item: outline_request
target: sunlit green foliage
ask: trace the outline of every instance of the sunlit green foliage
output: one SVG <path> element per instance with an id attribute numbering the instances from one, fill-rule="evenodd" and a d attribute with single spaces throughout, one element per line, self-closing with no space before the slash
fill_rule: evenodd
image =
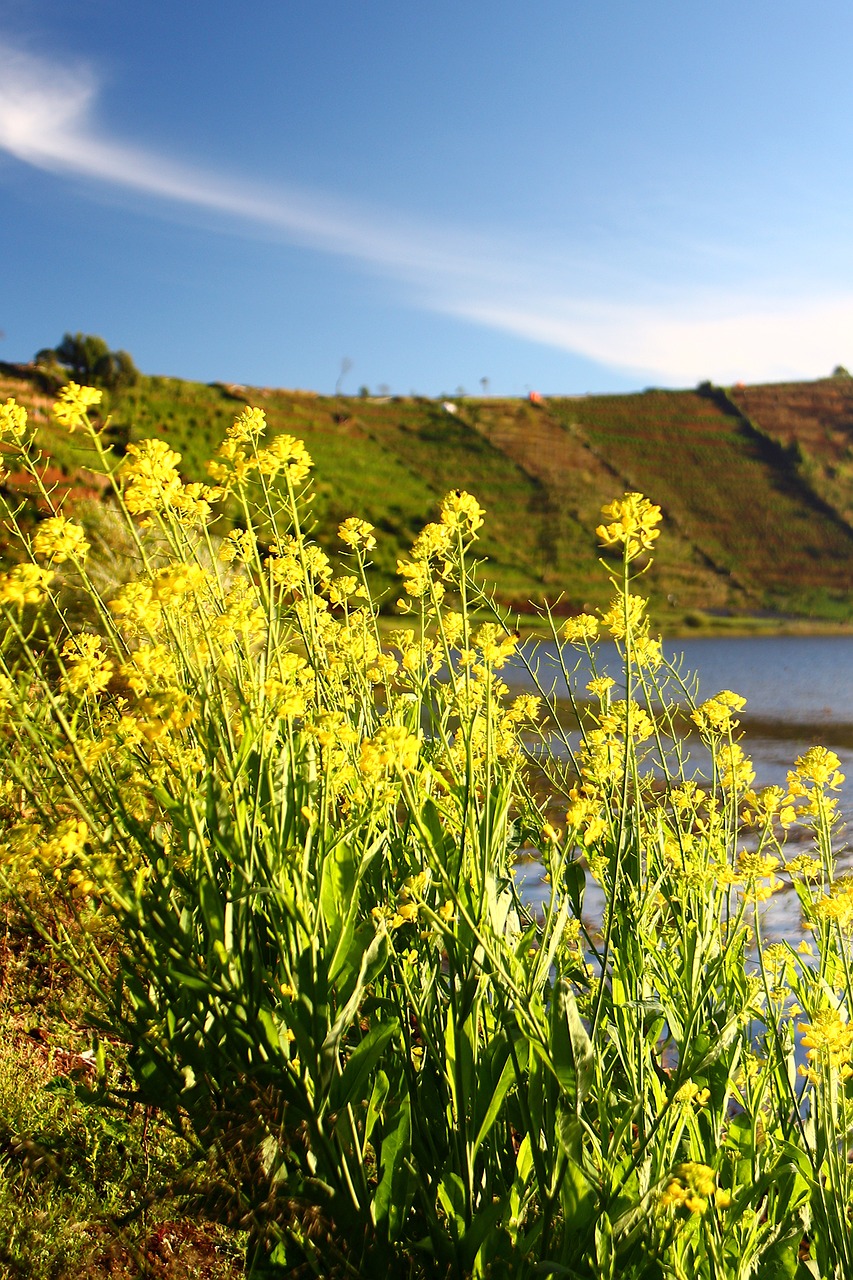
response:
<path id="1" fill-rule="evenodd" d="M 216 1177 L 206 1212 L 247 1235 L 248 1274 L 632 1278 L 848 1277 L 853 1271 L 853 1180 L 846 1152 L 853 1113 L 853 986 L 848 963 L 853 891 L 833 870 L 838 758 L 817 746 L 794 762 L 786 786 L 758 791 L 737 724 L 744 700 L 728 689 L 696 706 L 678 671 L 665 662 L 636 583 L 657 545 L 660 509 L 633 491 L 606 505 L 596 534 L 608 558 L 610 605 L 567 620 L 554 676 L 573 696 L 578 726 L 566 727 L 549 673 L 532 667 L 541 695 L 511 698 L 500 674 L 519 646 L 471 572 L 485 514 L 469 491 L 451 488 L 396 566 L 399 631 L 380 632 L 369 569 L 382 533 L 361 513 L 340 519 L 336 564 L 309 535 L 311 455 L 298 434 L 267 436 L 264 412 L 247 408 L 228 426 L 204 481 L 187 481 L 167 440 L 132 441 L 120 463 L 105 445 L 93 394 L 72 383 L 60 397 L 56 421 L 90 443 L 127 532 L 129 571 L 109 590 L 87 568 L 91 538 L 39 491 L 48 513 L 33 533 L 20 529 L 22 560 L 1 577 L 3 880 L 7 892 L 89 989 L 102 1101 L 116 1096 L 116 1064 L 127 1062 L 133 1097 L 173 1124 Z M 799 897 L 811 941 L 765 944 L 761 905 L 788 884 Z M 39 461 L 16 404 L 0 408 L 4 446 L 40 485 Z M 519 891 L 519 858 L 536 853 L 551 882 L 543 910 L 534 910 Z M 241 521 L 225 539 L 214 535 L 220 503 L 235 505 Z M 788 831 L 805 833 L 810 851 L 785 854 Z M 578 692 L 573 671 L 583 653 L 593 672 Z M 590 882 L 601 898 L 599 919 L 584 909 Z M 618 679 L 602 668 L 604 652 L 621 659 Z"/>

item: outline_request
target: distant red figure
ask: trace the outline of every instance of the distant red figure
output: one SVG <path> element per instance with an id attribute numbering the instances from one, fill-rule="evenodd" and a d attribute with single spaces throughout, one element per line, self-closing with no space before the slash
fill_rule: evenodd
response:
<path id="1" fill-rule="evenodd" d="M 543 404 L 543 396 L 538 391 L 530 391 L 528 398 L 530 403 L 539 405 Z"/>

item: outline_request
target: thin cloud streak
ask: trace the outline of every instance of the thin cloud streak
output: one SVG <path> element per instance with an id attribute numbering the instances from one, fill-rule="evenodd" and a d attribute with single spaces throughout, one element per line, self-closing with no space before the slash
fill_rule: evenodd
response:
<path id="1" fill-rule="evenodd" d="M 194 168 L 100 136 L 93 119 L 98 82 L 86 67 L 70 71 L 0 44 L 4 73 L 0 88 L 0 148 L 21 161 L 52 173 L 81 176 L 159 199 L 219 214 L 247 225 L 274 231 L 288 242 L 349 258 L 406 285 L 414 305 L 588 358 L 623 372 L 688 384 L 709 376 L 717 381 L 766 380 L 828 373 L 845 335 L 853 334 L 853 296 L 769 301 L 731 294 L 669 305 L 620 302 L 578 296 L 578 271 L 567 259 L 547 262 L 519 245 L 464 233 L 440 230 L 364 211 L 296 190 L 273 189 Z M 585 263 L 583 276 L 593 277 L 593 264 Z"/>

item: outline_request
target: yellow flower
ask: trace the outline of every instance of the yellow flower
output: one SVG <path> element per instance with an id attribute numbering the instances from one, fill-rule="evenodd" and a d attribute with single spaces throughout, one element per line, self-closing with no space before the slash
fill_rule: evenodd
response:
<path id="1" fill-rule="evenodd" d="M 38 855 L 45 862 L 55 867 L 60 867 L 84 851 L 89 832 L 88 824 L 80 819 L 69 818 L 63 820 L 58 824 L 50 838 L 38 846 Z"/>
<path id="2" fill-rule="evenodd" d="M 835 790 L 845 781 L 845 777 L 839 770 L 840 759 L 835 753 L 821 746 L 814 746 L 796 760 L 794 770 L 788 774 L 789 789 L 794 795 L 806 793 L 803 784 L 810 781 L 817 787 L 826 786 Z"/>
<path id="3" fill-rule="evenodd" d="M 175 561 L 157 571 L 152 582 L 153 598 L 163 607 L 181 604 L 187 596 L 200 596 L 208 583 L 206 571 L 199 565 Z"/>
<path id="4" fill-rule="evenodd" d="M 423 561 L 408 562 L 397 560 L 397 574 L 404 578 L 404 590 L 410 596 L 417 598 L 422 597 L 428 593 L 430 584 L 430 577 L 428 565 Z"/>
<path id="5" fill-rule="evenodd" d="M 197 708 L 190 695 L 179 689 L 173 688 L 141 698 L 133 715 L 124 718 L 133 722 L 136 728 L 149 743 L 153 744 L 167 737 L 178 734 L 188 727 L 196 717 Z"/>
<path id="6" fill-rule="evenodd" d="M 519 637 L 518 633 L 507 633 L 495 623 L 484 623 L 479 629 L 474 637 L 474 645 L 480 652 L 484 661 L 496 669 L 503 667 L 518 645 Z"/>
<path id="7" fill-rule="evenodd" d="M 81 386 L 72 380 L 63 388 L 57 401 L 53 407 L 54 416 L 58 422 L 72 433 L 78 429 L 89 425 L 88 415 L 90 408 L 100 403 L 103 395 L 102 391 L 91 387 Z"/>
<path id="8" fill-rule="evenodd" d="M 275 437 L 266 449 L 257 454 L 257 464 L 259 472 L 271 478 L 282 475 L 295 484 L 305 479 L 308 475 L 313 463 L 304 442 L 288 434 L 282 434 Z"/>
<path id="9" fill-rule="evenodd" d="M 798 1024 L 798 1030 L 802 1036 L 802 1044 L 807 1050 L 807 1057 L 811 1065 L 825 1064 L 832 1070 L 842 1069 L 850 1063 L 853 1056 L 853 1028 L 841 1015 L 839 1009 L 825 1009 L 817 1011 L 810 1022 Z"/>
<path id="10" fill-rule="evenodd" d="M 449 647 L 454 647 L 461 639 L 464 633 L 464 621 L 463 617 L 460 613 L 453 611 L 447 611 L 442 618 L 442 622 L 445 639 Z"/>
<path id="11" fill-rule="evenodd" d="M 705 701 L 691 713 L 691 718 L 704 733 L 725 733 L 738 725 L 739 721 L 732 716 L 732 711 L 741 711 L 746 704 L 746 699 L 728 690 L 722 690 L 715 697 Z"/>
<path id="12" fill-rule="evenodd" d="M 723 788 L 731 791 L 748 788 L 755 779 L 755 773 L 751 765 L 751 761 L 744 753 L 742 749 L 738 744 L 725 741 L 716 756 L 716 763 L 720 771 L 720 783 Z"/>
<path id="13" fill-rule="evenodd" d="M 247 406 L 226 431 L 226 438 L 239 444 L 257 441 L 266 429 L 266 423 L 265 412 L 261 409 Z"/>
<path id="14" fill-rule="evenodd" d="M 330 602 L 334 605 L 341 605 L 354 596 L 363 595 L 363 589 L 358 579 L 351 575 L 344 575 L 329 582 L 327 588 Z"/>
<path id="15" fill-rule="evenodd" d="M 601 677 L 596 677 L 587 683 L 586 689 L 595 696 L 601 698 L 605 698 L 608 693 L 615 685 L 615 681 L 612 677 L 606 676 Z"/>
<path id="16" fill-rule="evenodd" d="M 149 439 L 128 446 L 127 455 L 120 470 L 120 475 L 126 484 L 125 502 L 129 511 L 134 514 L 140 514 L 161 509 L 170 505 L 183 487 L 177 469 L 182 457 L 161 440 Z"/>
<path id="17" fill-rule="evenodd" d="M 562 629 L 563 638 L 570 643 L 574 643 L 597 640 L 599 631 L 599 623 L 596 617 L 586 612 L 567 619 Z"/>
<path id="18" fill-rule="evenodd" d="M 49 584 L 55 575 L 53 570 L 32 564 L 19 564 L 7 573 L 0 574 L 0 603 L 9 604 L 20 607 L 26 604 L 38 604 L 44 599 Z"/>
<path id="19" fill-rule="evenodd" d="M 25 407 L 21 406 L 12 398 L 8 398 L 5 405 L 0 404 L 0 439 L 10 439 L 15 443 L 19 443 L 25 434 L 27 426 L 27 411 Z"/>
<path id="20" fill-rule="evenodd" d="M 406 728 L 401 726 L 386 726 L 378 731 L 372 739 L 365 739 L 361 745 L 359 759 L 359 768 L 362 775 L 367 781 L 376 781 L 385 775 L 387 771 L 411 772 L 417 764 L 420 747 L 418 738 L 410 734 Z"/>
<path id="21" fill-rule="evenodd" d="M 236 560 L 241 563 L 253 563 L 257 555 L 257 542 L 255 536 L 250 530 L 242 529 L 234 529 L 226 537 L 220 546 L 218 553 L 218 559 L 224 563 L 231 563 Z"/>
<path id="22" fill-rule="evenodd" d="M 535 722 L 540 715 L 541 699 L 538 695 L 522 694 L 515 697 L 507 710 L 506 717 L 511 723 L 518 724 L 526 721 Z"/>
<path id="23" fill-rule="evenodd" d="M 697 1162 L 684 1162 L 675 1169 L 668 1179 L 660 1199 L 660 1207 L 686 1211 L 687 1213 L 700 1215 L 705 1213 L 711 1200 L 720 1208 L 725 1208 L 732 1202 L 728 1192 L 717 1187 L 714 1171 L 708 1166 Z"/>
<path id="24" fill-rule="evenodd" d="M 129 660 L 121 666 L 120 672 L 135 695 L 140 698 L 156 689 L 174 685 L 177 680 L 177 671 L 173 654 L 169 648 L 162 644 L 146 644 L 139 647 L 133 652 Z"/>
<path id="25" fill-rule="evenodd" d="M 76 697 L 102 692 L 108 685 L 113 673 L 113 664 L 102 651 L 100 637 L 89 634 L 80 634 L 66 641 L 62 649 L 62 657 L 67 666 L 61 680 L 62 687 L 67 692 Z"/>
<path id="26" fill-rule="evenodd" d="M 624 496 L 602 507 L 602 515 L 607 523 L 597 527 L 596 534 L 604 546 L 623 544 L 628 560 L 633 559 L 643 551 L 651 549 L 660 532 L 655 526 L 661 521 L 661 511 L 659 506 L 653 504 L 641 494 L 627 491 Z"/>
<path id="27" fill-rule="evenodd" d="M 738 868 L 740 875 L 747 879 L 766 878 L 775 879 L 775 872 L 779 865 L 779 857 L 763 854 L 756 851 L 742 850 L 738 856 Z"/>
<path id="28" fill-rule="evenodd" d="M 644 635 L 648 627 L 648 621 L 645 616 L 646 602 L 644 598 L 636 594 L 628 593 L 614 598 L 607 612 L 602 615 L 602 623 L 610 632 L 614 639 L 624 639 L 628 631 L 636 641 L 639 635 Z"/>
<path id="29" fill-rule="evenodd" d="M 376 547 L 376 540 L 374 536 L 374 526 L 365 520 L 354 517 L 349 517 L 338 528 L 339 539 L 354 549 L 360 548 L 366 551 L 370 551 Z"/>
<path id="30" fill-rule="evenodd" d="M 159 629 L 162 623 L 162 609 L 155 597 L 152 584 L 140 581 L 135 581 L 126 584 L 109 603 L 109 610 L 122 620 L 126 629 L 130 634 L 153 633 Z"/>
<path id="31" fill-rule="evenodd" d="M 452 529 L 447 522 L 441 524 L 429 523 L 423 528 L 413 543 L 411 553 L 414 560 L 425 560 L 446 558 L 450 553 L 452 545 Z"/>
<path id="32" fill-rule="evenodd" d="M 45 520 L 38 526 L 33 541 L 33 551 L 35 555 L 54 563 L 62 563 L 70 558 L 80 561 L 84 560 L 89 548 L 83 527 L 60 515 Z"/>
<path id="33" fill-rule="evenodd" d="M 822 871 L 822 865 L 820 860 L 806 854 L 801 854 L 786 863 L 785 870 L 792 875 L 799 875 L 806 879 L 818 879 Z"/>
<path id="34" fill-rule="evenodd" d="M 814 902 L 811 910 L 814 918 L 820 921 L 836 923 L 840 928 L 845 930 L 853 928 L 853 881 L 849 878 L 845 877 L 836 882 L 832 887 L 828 895 L 823 896 Z"/>
<path id="35" fill-rule="evenodd" d="M 633 651 L 634 660 L 637 665 L 653 671 L 657 670 L 663 662 L 662 645 L 660 638 L 654 639 L 644 635 L 639 635 L 634 638 Z"/>
<path id="36" fill-rule="evenodd" d="M 454 490 L 447 495 L 443 501 L 441 509 L 441 523 L 464 534 L 473 535 L 483 524 L 483 510 L 475 498 L 464 490 Z"/>
<path id="37" fill-rule="evenodd" d="M 687 1080 L 674 1094 L 674 1101 L 686 1105 L 695 1105 L 697 1108 L 706 1105 L 710 1098 L 710 1092 L 708 1088 L 702 1088 L 691 1080 Z"/>

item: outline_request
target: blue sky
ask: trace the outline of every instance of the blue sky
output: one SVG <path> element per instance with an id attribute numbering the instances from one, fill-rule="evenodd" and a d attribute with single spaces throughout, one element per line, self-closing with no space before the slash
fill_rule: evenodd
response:
<path id="1" fill-rule="evenodd" d="M 151 373 L 330 391 L 349 360 L 342 386 L 435 394 L 464 388 L 509 394 L 592 391 L 820 376 L 853 361 L 853 76 L 853 7 L 848 0 L 717 0 L 713 5 L 664 0 L 432 0 L 420 6 L 382 0 L 121 0 L 0 0 L 0 358 L 21 361 L 70 330 L 99 333 Z"/>

